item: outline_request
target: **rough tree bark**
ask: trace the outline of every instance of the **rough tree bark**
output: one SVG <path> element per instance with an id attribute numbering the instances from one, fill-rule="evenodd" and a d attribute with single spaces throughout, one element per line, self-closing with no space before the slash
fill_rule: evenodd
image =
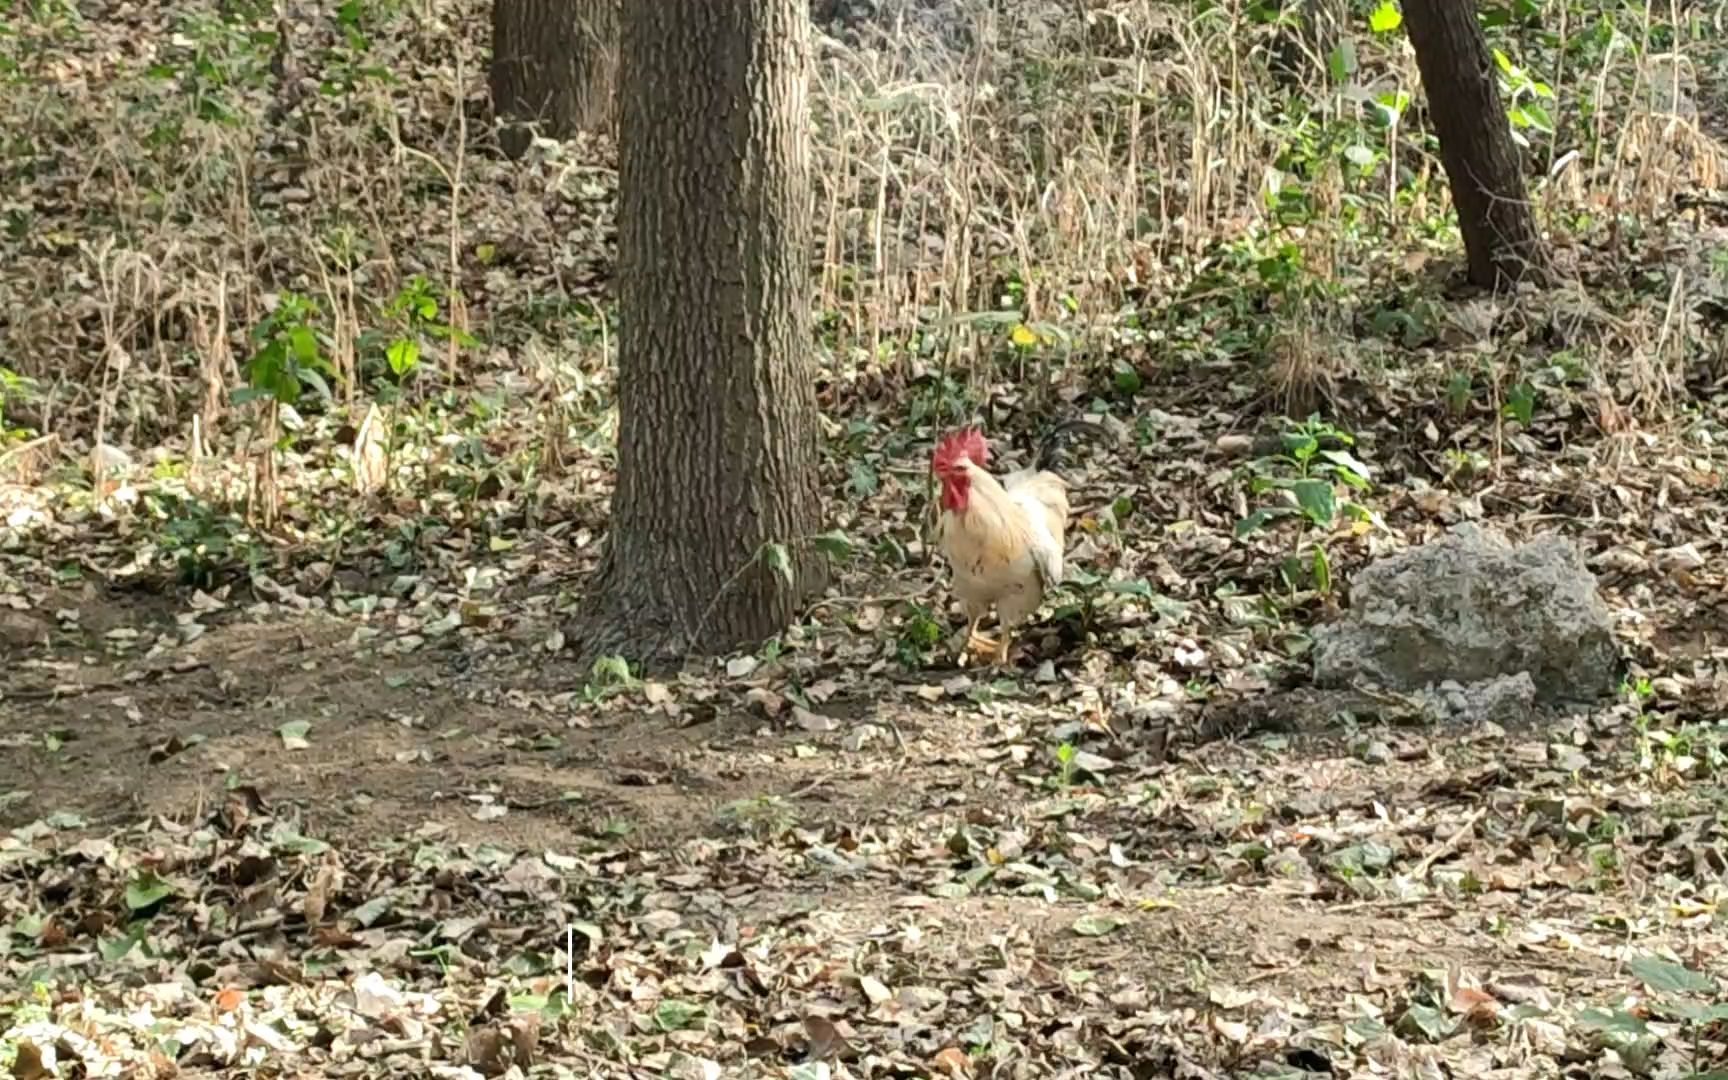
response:
<path id="1" fill-rule="evenodd" d="M 811 41 L 805 0 L 638 0 L 625 7 L 622 37 L 618 286 L 620 307 L 618 477 L 605 553 L 572 641 L 584 656 L 614 654 L 645 661 L 753 644 L 785 628 L 804 599 L 826 585 L 826 563 L 807 541 L 822 527 L 817 472 L 819 429 L 812 374 L 809 275 L 812 230 L 806 84 Z M 763 557 L 769 544 L 780 545 L 788 558 Z"/>
<path id="2" fill-rule="evenodd" d="M 1486 288 L 1499 288 L 1519 280 L 1544 281 L 1547 259 L 1527 196 L 1526 185 L 1497 84 L 1496 69 L 1476 17 L 1474 0 L 1406 0 L 1403 10 L 1457 212 L 1472 282 Z"/>
<path id="3" fill-rule="evenodd" d="M 500 118 L 519 122 L 504 127 L 505 151 L 516 157 L 527 147 L 530 123 L 551 138 L 567 138 L 579 131 L 611 130 L 615 117 L 615 87 L 618 66 L 619 0 L 494 0 L 492 11 L 493 43 L 490 82 L 494 111 Z"/>

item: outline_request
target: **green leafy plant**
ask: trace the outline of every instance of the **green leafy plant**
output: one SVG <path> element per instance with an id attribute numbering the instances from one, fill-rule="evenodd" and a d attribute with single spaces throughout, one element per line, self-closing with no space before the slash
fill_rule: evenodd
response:
<path id="1" fill-rule="evenodd" d="M 1448 382 L 1446 393 L 1447 408 L 1454 416 L 1462 416 L 1468 408 L 1473 394 L 1473 377 L 1468 371 L 1460 371 L 1452 374 Z"/>
<path id="2" fill-rule="evenodd" d="M 399 572 L 416 572 L 425 565 L 423 552 L 449 531 L 449 526 L 439 518 L 428 516 L 416 516 L 399 522 L 384 545 L 383 554 L 389 566 Z"/>
<path id="3" fill-rule="evenodd" d="M 35 434 L 30 429 L 6 422 L 6 411 L 8 404 L 15 401 L 28 401 L 36 392 L 36 383 L 4 366 L 0 366 L 0 449 L 10 442 L 29 439 Z"/>
<path id="4" fill-rule="evenodd" d="M 1142 578 L 1130 579 L 1109 579 L 1078 566 L 1070 565 L 1066 571 L 1062 586 L 1073 597 L 1072 601 L 1056 603 L 1052 617 L 1058 621 L 1078 617 L 1082 637 L 1096 630 L 1098 611 L 1113 599 L 1138 599 L 1143 601 L 1152 598 L 1154 593 L 1149 582 Z"/>
<path id="5" fill-rule="evenodd" d="M 770 541 L 762 543 L 757 551 L 755 560 L 777 576 L 789 587 L 795 583 L 795 573 L 788 548 L 784 544 Z"/>
<path id="6" fill-rule="evenodd" d="M 1620 693 L 1637 709 L 1632 723 L 1638 739 L 1638 765 L 1641 771 L 1665 779 L 1719 776 L 1728 766 L 1728 722 L 1685 723 L 1669 728 L 1652 708 L 1655 697 L 1654 683 L 1647 677 L 1640 676 L 1623 682 Z"/>
<path id="7" fill-rule="evenodd" d="M 1058 788 L 1067 789 L 1072 785 L 1075 766 L 1076 748 L 1071 742 L 1064 741 L 1054 749 L 1054 756 L 1057 763 L 1057 771 L 1055 782 Z"/>
<path id="8" fill-rule="evenodd" d="M 266 529 L 275 525 L 278 496 L 275 477 L 275 453 L 278 447 L 282 408 L 299 402 L 303 389 L 311 387 L 326 404 L 332 396 L 325 377 L 337 374 L 323 353 L 313 321 L 318 315 L 317 305 L 296 293 L 284 293 L 251 331 L 257 347 L 244 365 L 246 384 L 230 393 L 235 403 L 257 400 L 264 404 L 259 426 L 266 449 L 257 462 L 252 495 Z"/>
<path id="9" fill-rule="evenodd" d="M 772 572 L 789 586 L 795 583 L 795 574 L 790 547 L 785 544 L 767 540 L 758 547 L 752 563 L 758 563 Z M 855 546 L 852 540 L 843 530 L 835 529 L 805 539 L 801 542 L 795 542 L 793 546 L 800 547 L 807 544 L 821 554 L 834 562 L 843 562 L 851 557 Z"/>
<path id="10" fill-rule="evenodd" d="M 596 702 L 614 694 L 628 690 L 638 685 L 628 660 L 620 656 L 611 655 L 598 657 L 591 666 L 590 677 L 582 691 L 582 698 L 589 702 Z"/>
<path id="11" fill-rule="evenodd" d="M 444 315 L 437 292 L 428 278 L 420 273 L 408 278 L 384 307 L 384 314 L 390 321 L 389 327 L 381 332 L 369 332 L 366 337 L 375 357 L 381 355 L 390 375 L 387 385 L 400 386 L 408 381 L 419 368 L 426 348 L 431 342 L 452 340 L 465 347 L 478 344 L 473 336 L 451 324 Z"/>
<path id="12" fill-rule="evenodd" d="M 284 293 L 273 309 L 264 316 L 251 332 L 256 348 L 244 367 L 247 385 L 233 390 L 231 397 L 235 404 L 257 399 L 269 399 L 275 403 L 292 405 L 300 399 L 303 388 L 311 388 L 328 401 L 331 388 L 324 376 L 334 376 L 334 370 L 324 355 L 313 322 L 320 312 L 310 299 L 293 293 Z"/>
<path id="13" fill-rule="evenodd" d="M 345 0 L 336 7 L 335 18 L 341 33 L 340 42 L 326 51 L 319 89 L 325 95 L 350 94 L 369 82 L 387 83 L 397 81 L 390 68 L 373 60 L 375 27 L 385 5 L 354 0 Z"/>
<path id="14" fill-rule="evenodd" d="M 913 383 L 907 407 L 907 420 L 915 425 L 931 422 L 944 422 L 968 415 L 972 407 L 972 400 L 969 388 L 950 374 L 933 373 Z"/>
<path id="15" fill-rule="evenodd" d="M 164 493 L 146 494 L 145 505 L 148 511 L 163 522 L 157 543 L 163 557 L 173 562 L 179 581 L 185 585 L 207 590 L 216 586 L 224 569 L 239 563 L 253 569 L 263 560 L 264 551 L 242 521 L 230 513 L 203 500 Z"/>
<path id="16" fill-rule="evenodd" d="M 833 529 L 813 537 L 811 541 L 816 550 L 830 559 L 840 563 L 852 557 L 855 547 L 854 542 L 848 534 L 839 529 Z"/>
<path id="17" fill-rule="evenodd" d="M 1371 470 L 1350 451 L 1355 439 L 1347 432 L 1313 416 L 1281 435 L 1281 451 L 1255 460 L 1247 467 L 1250 493 L 1258 497 L 1277 491 L 1281 499 L 1257 507 L 1235 524 L 1235 535 L 1242 539 L 1285 519 L 1300 523 L 1294 548 L 1281 568 L 1287 586 L 1294 589 L 1306 579 L 1321 595 L 1332 591 L 1330 559 L 1324 540 L 1311 537 L 1316 530 L 1330 530 L 1341 516 L 1351 518 L 1362 528 L 1375 524 L 1375 516 L 1367 507 L 1347 496 L 1369 491 Z"/>
<path id="18" fill-rule="evenodd" d="M 718 815 L 722 823 L 740 833 L 762 839 L 768 839 L 786 832 L 797 825 L 798 817 L 794 806 L 778 795 L 762 795 L 751 798 L 740 798 L 724 805 Z"/>
<path id="19" fill-rule="evenodd" d="M 1555 99 L 1554 91 L 1544 82 L 1534 79 L 1511 61 L 1505 52 L 1497 48 L 1492 53 L 1498 71 L 1501 94 L 1506 102 L 1512 137 L 1522 148 L 1530 145 L 1522 130 L 1530 129 L 1549 136 L 1555 131 L 1546 103 Z"/>
<path id="20" fill-rule="evenodd" d="M 247 92 L 265 85 L 270 76 L 271 55 L 278 42 L 276 33 L 252 25 L 257 13 L 244 11 L 248 4 L 228 5 L 221 15 L 192 9 L 178 13 L 173 34 L 165 35 L 161 57 L 147 69 L 148 76 L 172 88 L 168 100 L 178 103 L 185 116 L 169 114 L 152 133 L 152 144 L 166 147 L 177 143 L 185 132 L 185 118 L 225 126 L 241 126 L 247 122 L 248 112 L 244 103 Z"/>
<path id="21" fill-rule="evenodd" d="M 1642 1008 L 1635 1012 L 1625 1005 L 1587 1007 L 1578 1014 L 1579 1023 L 1597 1031 L 1604 1044 L 1612 1047 L 1639 1072 L 1634 1062 L 1650 1060 L 1661 1038 L 1642 1013 L 1646 1011 L 1683 1023 L 1691 1035 L 1691 1050 L 1694 1068 L 1702 1067 L 1704 1060 L 1702 1040 L 1706 1028 L 1728 1021 L 1728 1004 L 1722 1000 L 1722 987 L 1709 976 L 1660 957 L 1646 954 L 1627 960 L 1626 969 L 1643 984 L 1646 992 Z M 1720 1072 L 1695 1072 L 1693 1078 L 1720 1077 Z"/>
<path id="22" fill-rule="evenodd" d="M 1530 426 L 1536 403 L 1536 391 L 1534 386 L 1529 380 L 1520 380 L 1507 389 L 1502 409 L 1505 416 L 1516 420 L 1524 427 Z"/>
<path id="23" fill-rule="evenodd" d="M 907 614 L 902 623 L 896 642 L 896 658 L 902 666 L 908 669 L 918 669 L 927 665 L 933 652 L 943 641 L 943 628 L 930 609 L 914 602 L 907 605 Z"/>
<path id="24" fill-rule="evenodd" d="M 1442 453 L 1442 459 L 1445 464 L 1444 481 L 1456 485 L 1487 474 L 1491 468 L 1491 459 L 1481 450 L 1450 447 Z"/>

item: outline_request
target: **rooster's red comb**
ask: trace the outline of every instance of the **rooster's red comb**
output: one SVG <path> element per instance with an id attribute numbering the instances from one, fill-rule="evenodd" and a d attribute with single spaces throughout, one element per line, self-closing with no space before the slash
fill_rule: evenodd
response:
<path id="1" fill-rule="evenodd" d="M 938 440 L 932 455 L 932 467 L 939 470 L 951 467 L 962 457 L 979 466 L 986 464 L 989 456 L 988 446 L 980 430 L 975 427 L 967 427 L 951 433 Z"/>

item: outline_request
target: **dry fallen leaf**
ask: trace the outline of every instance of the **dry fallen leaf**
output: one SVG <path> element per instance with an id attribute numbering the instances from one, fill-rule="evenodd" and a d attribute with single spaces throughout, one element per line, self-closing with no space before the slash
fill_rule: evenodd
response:
<path id="1" fill-rule="evenodd" d="M 812 1060 L 823 1061 L 845 1053 L 849 1047 L 848 1042 L 837 1024 L 823 1017 L 808 1013 L 803 1019 L 803 1025 L 806 1036 L 809 1041 L 809 1055 Z"/>
<path id="2" fill-rule="evenodd" d="M 949 1046 L 939 1051 L 931 1058 L 929 1066 L 932 1072 L 954 1078 L 970 1077 L 973 1072 L 973 1062 L 959 1047 Z"/>
<path id="3" fill-rule="evenodd" d="M 873 1004 L 881 1004 L 891 999 L 893 995 L 886 985 L 872 976 L 865 974 L 859 976 L 860 988 L 868 1000 Z"/>
<path id="4" fill-rule="evenodd" d="M 812 712 L 801 707 L 794 706 L 792 713 L 793 721 L 804 731 L 817 734 L 833 732 L 839 729 L 841 725 L 839 721 L 832 717 Z"/>

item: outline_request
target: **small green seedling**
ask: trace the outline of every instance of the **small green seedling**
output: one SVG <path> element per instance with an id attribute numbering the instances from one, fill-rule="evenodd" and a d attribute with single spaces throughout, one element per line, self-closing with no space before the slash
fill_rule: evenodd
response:
<path id="1" fill-rule="evenodd" d="M 1313 530 L 1331 528 L 1341 515 L 1352 518 L 1360 529 L 1375 524 L 1375 515 L 1362 504 L 1340 495 L 1366 492 L 1370 487 L 1370 469 L 1349 450 L 1355 439 L 1348 433 L 1314 416 L 1281 436 L 1281 451 L 1258 459 L 1248 465 L 1250 493 L 1260 495 L 1275 491 L 1286 493 L 1286 499 L 1260 506 L 1235 523 L 1235 535 L 1242 539 L 1282 519 L 1295 519 L 1300 525 L 1293 551 L 1283 562 L 1282 573 L 1287 586 L 1294 590 L 1305 577 L 1322 596 L 1331 592 L 1332 584 L 1329 554 L 1323 540 L 1303 544 Z"/>
<path id="2" fill-rule="evenodd" d="M 603 656 L 596 659 L 592 665 L 590 678 L 583 688 L 582 697 L 586 702 L 597 702 L 616 693 L 630 689 L 637 684 L 628 661 L 620 656 Z"/>
<path id="3" fill-rule="evenodd" d="M 1056 783 L 1059 788 L 1066 789 L 1072 785 L 1075 766 L 1076 748 L 1071 742 L 1064 741 L 1053 752 L 1058 765 Z"/>

